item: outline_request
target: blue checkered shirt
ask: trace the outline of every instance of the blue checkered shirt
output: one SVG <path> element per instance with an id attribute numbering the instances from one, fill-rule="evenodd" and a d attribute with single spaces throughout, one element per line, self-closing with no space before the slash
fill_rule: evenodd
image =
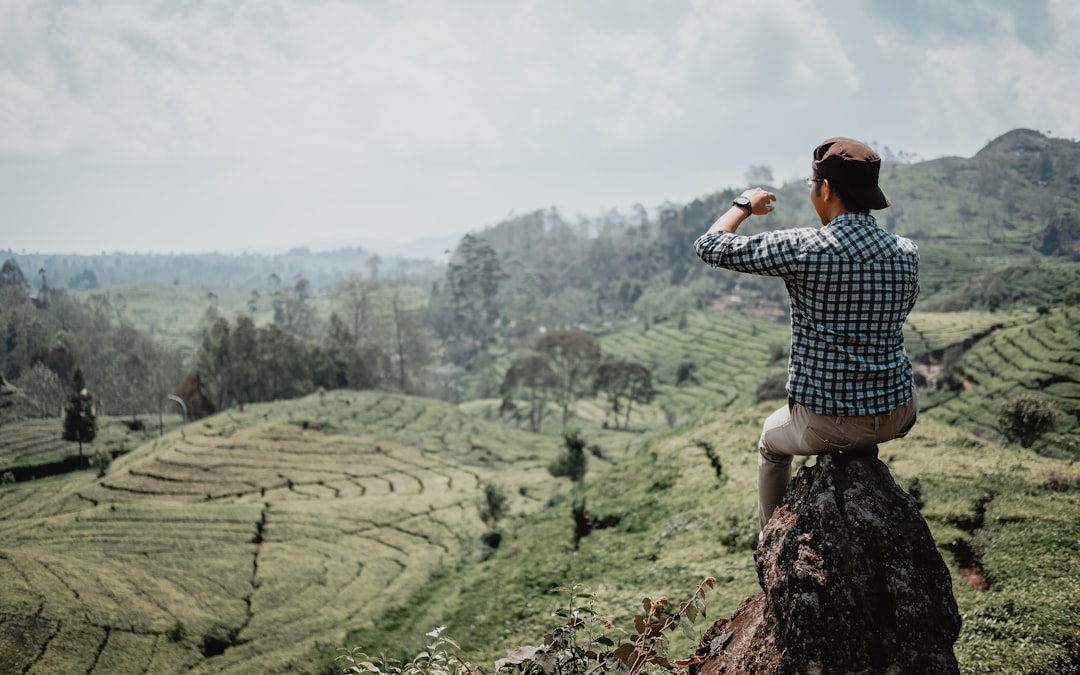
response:
<path id="1" fill-rule="evenodd" d="M 911 361 L 906 357 L 902 327 L 918 296 L 919 255 L 915 243 L 877 228 L 874 217 L 866 213 L 844 213 L 822 227 L 772 231 L 750 236 L 719 232 L 703 235 L 694 242 L 698 257 L 712 266 L 753 274 L 783 277 L 791 303 L 792 339 L 789 358 L 787 390 L 790 398 L 819 414 L 841 416 L 885 413 L 909 401 L 913 385 Z"/>

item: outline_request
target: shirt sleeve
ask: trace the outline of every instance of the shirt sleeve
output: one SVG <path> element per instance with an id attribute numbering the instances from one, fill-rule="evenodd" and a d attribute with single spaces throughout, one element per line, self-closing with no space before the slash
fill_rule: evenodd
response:
<path id="1" fill-rule="evenodd" d="M 921 264 L 921 260 L 916 247 L 914 255 L 914 267 L 915 269 L 914 278 L 908 304 L 908 313 L 912 313 L 921 289 L 919 281 L 919 271 Z"/>
<path id="2" fill-rule="evenodd" d="M 798 230 L 778 230 L 747 236 L 724 232 L 707 233 L 695 240 L 695 251 L 702 260 L 711 266 L 758 275 L 788 277 L 796 273 L 800 252 Z"/>

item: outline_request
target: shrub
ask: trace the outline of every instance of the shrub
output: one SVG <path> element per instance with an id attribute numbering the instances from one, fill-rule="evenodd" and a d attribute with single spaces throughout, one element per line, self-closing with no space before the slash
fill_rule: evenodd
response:
<path id="1" fill-rule="evenodd" d="M 1037 441 L 1056 427 L 1058 410 L 1053 402 L 1034 395 L 1025 393 L 1012 397 L 1003 403 L 999 411 L 997 422 L 999 431 L 1010 441 L 1018 442 L 1023 448 L 1030 448 Z"/>
<path id="2" fill-rule="evenodd" d="M 767 377 L 758 387 L 755 394 L 755 403 L 766 401 L 785 399 L 787 396 L 786 383 L 787 385 L 787 372 L 783 371 L 774 374 Z"/>

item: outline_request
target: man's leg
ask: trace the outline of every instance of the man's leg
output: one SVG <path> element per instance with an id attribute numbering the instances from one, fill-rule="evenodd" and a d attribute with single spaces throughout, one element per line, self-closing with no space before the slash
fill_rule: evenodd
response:
<path id="1" fill-rule="evenodd" d="M 795 429 L 791 415 L 791 405 L 784 405 L 766 418 L 759 441 L 758 476 L 758 508 L 759 524 L 762 530 L 776 508 L 781 504 L 791 477 L 791 465 L 798 443 L 801 432 Z"/>
<path id="2" fill-rule="evenodd" d="M 875 445 L 906 435 L 915 422 L 918 409 L 918 397 L 914 387 L 912 397 L 907 403 L 888 413 L 855 417 L 832 417 L 817 414 L 796 403 L 790 403 L 778 409 L 765 420 L 759 443 L 758 478 L 758 508 L 759 522 L 762 530 L 774 511 L 782 503 L 791 475 L 791 464 L 794 455 L 809 455 Z"/>

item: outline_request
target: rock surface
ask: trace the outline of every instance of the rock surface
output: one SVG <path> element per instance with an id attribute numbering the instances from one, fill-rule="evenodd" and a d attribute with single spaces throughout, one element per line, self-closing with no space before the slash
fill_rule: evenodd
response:
<path id="1" fill-rule="evenodd" d="M 950 575 L 913 498 L 896 485 L 885 465 L 877 459 L 876 447 L 861 451 L 820 455 L 815 465 L 800 469 L 783 503 L 766 527 L 754 556 L 762 592 L 745 600 L 730 618 L 716 622 L 705 634 L 695 655 L 700 662 L 690 667 L 690 675 L 751 674 L 880 674 L 885 675 L 959 673 L 953 647 L 961 626 Z"/>

